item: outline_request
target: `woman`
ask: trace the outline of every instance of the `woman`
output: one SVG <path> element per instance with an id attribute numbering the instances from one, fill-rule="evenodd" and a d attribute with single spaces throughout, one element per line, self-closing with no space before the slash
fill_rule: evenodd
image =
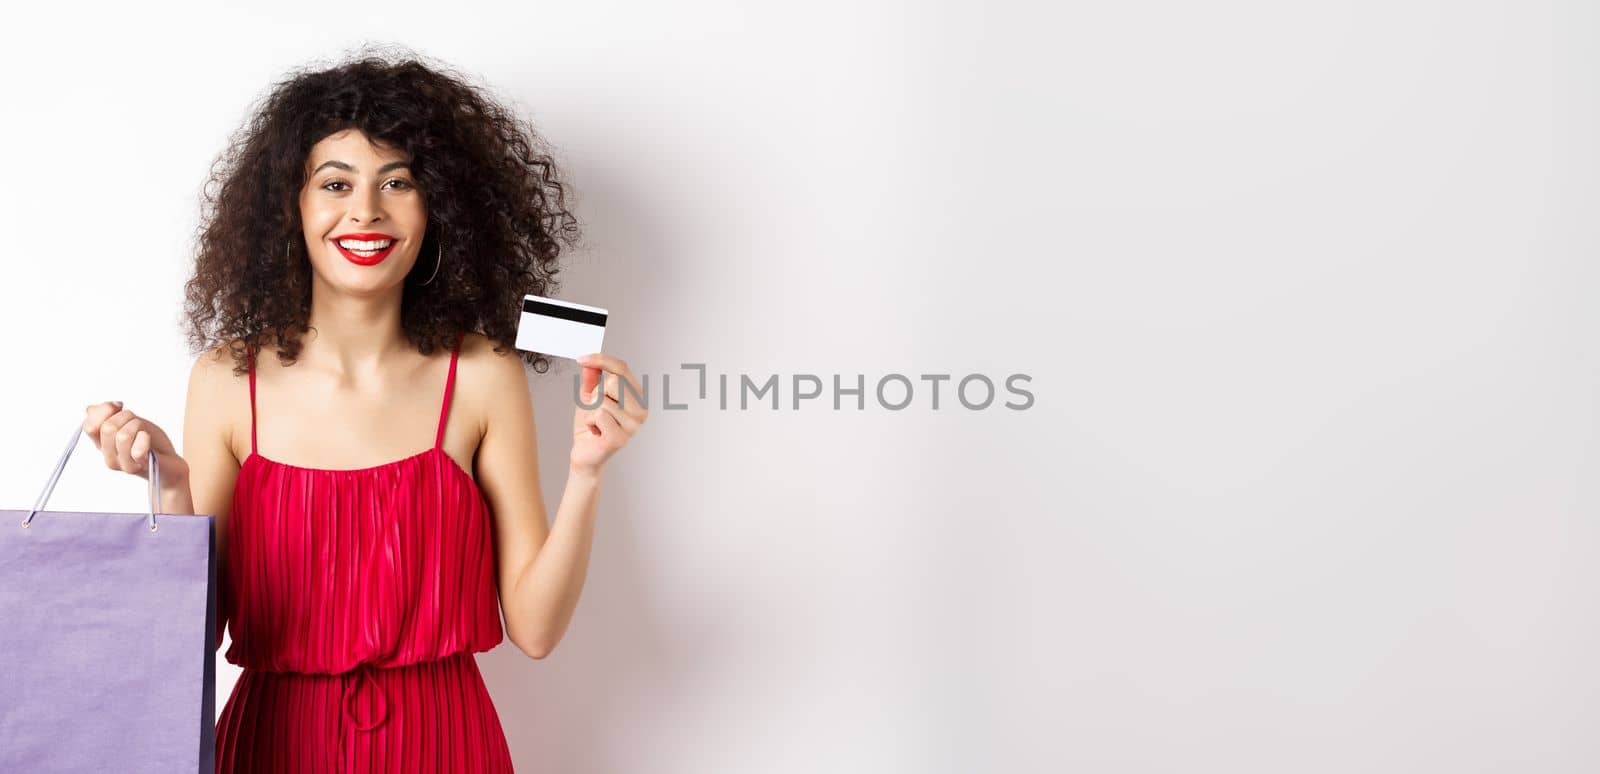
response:
<path id="1" fill-rule="evenodd" d="M 217 772 L 511 772 L 508 744 L 473 657 L 507 638 L 531 658 L 544 658 L 564 635 L 584 583 L 604 465 L 646 419 L 638 385 L 624 361 L 598 352 L 585 358 L 582 402 L 592 406 L 597 383 L 606 396 L 596 409 L 576 408 L 566 487 L 552 528 L 543 509 L 533 414 L 523 362 L 547 371 L 546 357 L 518 354 L 513 345 L 523 294 L 549 295 L 561 249 L 575 245 L 578 231 L 553 164 L 531 129 L 465 79 L 417 59 L 364 56 L 331 69 L 304 71 L 276 85 L 216 168 L 208 193 L 194 274 L 187 286 L 188 333 L 204 352 L 194 364 L 188 387 L 182 457 L 162 429 L 115 401 L 87 406 L 85 429 L 112 468 L 147 478 L 146 450 L 155 449 L 165 512 L 214 514 L 218 528 L 222 617 L 232 639 L 226 658 L 244 669 L 217 722 Z"/>

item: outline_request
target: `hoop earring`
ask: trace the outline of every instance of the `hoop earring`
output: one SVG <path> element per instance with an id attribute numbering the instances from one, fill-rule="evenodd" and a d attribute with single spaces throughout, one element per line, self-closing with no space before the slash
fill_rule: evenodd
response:
<path id="1" fill-rule="evenodd" d="M 435 267 L 428 280 L 417 284 L 419 287 L 431 283 L 436 276 L 439 268 L 440 263 L 442 263 L 442 256 L 443 242 L 440 238 L 439 245 L 438 254 L 436 258 Z"/>

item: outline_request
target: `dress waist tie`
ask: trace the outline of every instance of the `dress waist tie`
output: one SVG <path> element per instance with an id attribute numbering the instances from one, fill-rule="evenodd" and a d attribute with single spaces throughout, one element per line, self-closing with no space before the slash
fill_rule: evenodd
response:
<path id="1" fill-rule="evenodd" d="M 355 668 L 340 675 L 341 685 L 341 710 L 342 720 L 339 724 L 339 764 L 341 772 L 346 768 L 348 755 L 346 741 L 348 729 L 352 724 L 357 730 L 365 732 L 375 729 L 387 719 L 389 711 L 387 694 L 372 671 L 377 668 L 368 663 L 362 663 Z M 352 707 L 351 701 L 358 696 L 360 680 L 368 681 L 377 692 L 377 697 L 380 707 L 375 718 L 363 723 Z"/>

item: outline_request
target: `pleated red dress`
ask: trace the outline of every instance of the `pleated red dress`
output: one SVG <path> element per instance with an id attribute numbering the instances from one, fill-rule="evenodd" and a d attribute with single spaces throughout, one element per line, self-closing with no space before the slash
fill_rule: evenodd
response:
<path id="1" fill-rule="evenodd" d="M 450 360 L 434 447 L 408 457 L 368 468 L 336 470 L 301 467 L 265 458 L 256 451 L 254 350 L 249 359 L 252 433 L 251 452 L 241 465 L 232 504 L 229 539 L 220 586 L 223 625 L 233 638 L 225 657 L 243 670 L 216 723 L 217 773 L 386 772 L 470 774 L 513 771 L 506 739 L 473 654 L 496 647 L 503 635 L 495 585 L 493 531 L 488 507 L 474 480 L 442 448 L 461 341 L 459 336 Z"/>

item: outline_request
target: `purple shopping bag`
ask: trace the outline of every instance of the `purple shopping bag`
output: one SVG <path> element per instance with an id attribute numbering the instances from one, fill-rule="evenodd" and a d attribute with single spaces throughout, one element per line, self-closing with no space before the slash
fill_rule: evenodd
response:
<path id="1" fill-rule="evenodd" d="M 83 431 L 78 427 L 32 510 L 0 510 L 0 675 L 0 772 L 212 772 L 214 763 L 216 569 L 214 516 L 158 514 L 160 481 L 154 453 L 149 453 L 148 513 L 50 512 L 44 507 Z"/>

